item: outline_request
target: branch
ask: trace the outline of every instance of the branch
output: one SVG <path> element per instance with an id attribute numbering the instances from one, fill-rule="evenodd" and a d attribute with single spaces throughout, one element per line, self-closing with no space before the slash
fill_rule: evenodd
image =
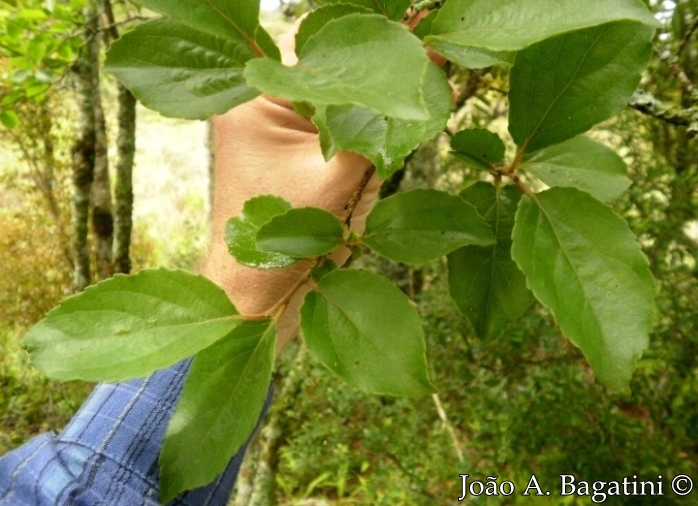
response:
<path id="1" fill-rule="evenodd" d="M 345 214 L 342 221 L 346 228 L 350 228 L 351 222 L 355 209 L 362 197 L 364 191 L 375 171 L 375 166 L 371 166 L 365 173 L 364 176 L 349 201 L 345 206 Z"/>
<path id="2" fill-rule="evenodd" d="M 677 58 L 681 56 L 694 32 L 698 29 L 698 15 L 696 17 L 686 31 L 683 36 L 680 42 L 676 55 Z"/>
<path id="3" fill-rule="evenodd" d="M 650 93 L 646 91 L 638 90 L 629 101 L 628 105 L 642 113 L 664 121 L 677 126 L 684 126 L 688 127 L 688 133 L 689 137 L 694 137 L 698 135 L 698 107 L 683 108 L 660 101 Z"/>

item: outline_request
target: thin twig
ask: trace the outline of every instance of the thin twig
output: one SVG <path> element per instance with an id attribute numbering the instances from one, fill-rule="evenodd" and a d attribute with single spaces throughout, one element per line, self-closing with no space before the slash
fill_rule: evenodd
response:
<path id="1" fill-rule="evenodd" d="M 449 420 L 438 395 L 435 393 L 431 396 L 434 402 L 440 419 L 445 428 L 452 440 L 458 460 L 462 463 L 464 460 L 462 447 L 457 437 L 457 435 L 452 425 Z"/>
<path id="2" fill-rule="evenodd" d="M 698 17 L 697 15 L 691 24 L 688 29 L 684 34 L 681 40 L 678 48 L 676 54 L 677 58 L 681 56 L 694 32 L 698 29 Z"/>
<path id="3" fill-rule="evenodd" d="M 361 181 L 348 202 L 345 206 L 345 213 L 342 219 L 342 222 L 346 228 L 350 228 L 351 224 L 351 220 L 355 211 L 356 207 L 360 201 L 367 186 L 371 178 L 375 172 L 375 166 L 371 166 L 365 173 Z"/>

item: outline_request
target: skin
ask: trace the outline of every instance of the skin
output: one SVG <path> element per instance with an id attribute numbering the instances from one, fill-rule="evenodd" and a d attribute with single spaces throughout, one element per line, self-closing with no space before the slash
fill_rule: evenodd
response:
<path id="1" fill-rule="evenodd" d="M 371 162 L 359 155 L 341 151 L 328 161 L 324 160 L 320 147 L 318 132 L 313 123 L 295 112 L 290 102 L 283 99 L 263 95 L 214 119 L 214 151 L 216 163 L 212 213 L 213 231 L 210 251 L 202 263 L 202 273 L 223 288 L 242 315 L 252 317 L 267 316 L 307 272 L 310 263 L 303 261 L 285 269 L 259 270 L 239 265 L 229 253 L 224 238 L 226 220 L 239 215 L 246 200 L 259 195 L 274 195 L 282 197 L 296 207 L 312 206 L 328 210 L 343 219 L 347 205 L 371 167 Z M 295 293 L 278 320 L 277 356 L 298 332 L 298 309 L 310 286 L 305 282 Z M 359 234 L 363 233 L 367 216 L 377 198 L 381 182 L 374 173 L 366 186 L 351 218 L 351 228 Z M 283 64 L 291 66 L 298 62 L 293 48 L 298 24 L 279 43 Z M 348 248 L 340 248 L 329 257 L 338 265 L 342 265 L 350 255 Z M 423 11 L 413 21 L 413 25 L 428 13 Z M 438 63 L 435 55 L 429 55 Z"/>
<path id="2" fill-rule="evenodd" d="M 345 208 L 372 163 L 361 156 L 341 151 L 326 163 L 321 152 L 317 130 L 311 122 L 295 113 L 288 102 L 270 97 L 261 96 L 215 119 L 215 180 L 213 200 L 213 236 L 209 253 L 203 263 L 201 272 L 223 288 L 240 313 L 247 316 L 261 315 L 272 309 L 308 270 L 308 262 L 301 262 L 285 269 L 259 270 L 239 265 L 229 253 L 224 238 L 225 225 L 228 219 L 239 214 L 245 201 L 255 196 L 269 194 L 283 197 L 295 207 L 315 206 L 329 211 L 342 218 Z M 286 310 L 279 320 L 279 337 L 277 353 L 297 334 L 297 310 L 309 286 L 304 285 L 292 298 Z M 381 181 L 374 175 L 367 186 L 351 220 L 352 230 L 363 233 L 366 217 L 376 199 Z M 341 248 L 330 256 L 339 266 L 349 257 L 349 249 Z"/>

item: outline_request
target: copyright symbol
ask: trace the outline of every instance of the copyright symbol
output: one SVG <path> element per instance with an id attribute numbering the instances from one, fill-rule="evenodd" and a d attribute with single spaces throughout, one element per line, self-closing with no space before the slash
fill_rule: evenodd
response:
<path id="1" fill-rule="evenodd" d="M 692 480 L 689 476 L 683 475 L 678 475 L 672 480 L 671 487 L 675 494 L 681 496 L 686 496 L 691 492 L 693 488 L 693 484 Z"/>

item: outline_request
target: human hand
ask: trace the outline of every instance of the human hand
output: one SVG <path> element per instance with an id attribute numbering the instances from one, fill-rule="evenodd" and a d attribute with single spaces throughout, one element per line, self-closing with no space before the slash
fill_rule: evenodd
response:
<path id="1" fill-rule="evenodd" d="M 239 265 L 229 253 L 224 238 L 225 223 L 241 212 L 244 202 L 255 196 L 269 194 L 283 197 L 295 207 L 313 206 L 328 210 L 343 219 L 345 208 L 371 168 L 371 163 L 360 155 L 340 151 L 328 163 L 324 160 L 320 147 L 317 130 L 312 122 L 296 113 L 288 101 L 266 96 L 261 96 L 215 118 L 215 178 L 213 198 L 213 233 L 210 251 L 203 264 L 202 272 L 224 289 L 241 314 L 249 316 L 264 314 L 276 305 L 309 269 L 309 262 L 300 262 L 286 269 L 260 270 Z M 297 309 L 309 287 L 301 286 L 293 296 L 278 323 L 277 355 L 297 333 Z M 380 179 L 374 173 L 370 178 L 352 215 L 351 228 L 362 234 L 366 217 L 376 199 L 380 186 Z M 295 63 L 292 33 L 281 44 L 284 64 Z M 330 256 L 340 266 L 350 255 L 348 248 L 341 248 Z"/>

